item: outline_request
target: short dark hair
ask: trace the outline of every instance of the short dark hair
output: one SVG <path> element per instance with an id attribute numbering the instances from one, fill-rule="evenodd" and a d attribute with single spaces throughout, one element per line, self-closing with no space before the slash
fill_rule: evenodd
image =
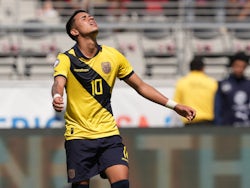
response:
<path id="1" fill-rule="evenodd" d="M 70 32 L 74 23 L 74 18 L 78 13 L 83 12 L 88 12 L 84 10 L 76 10 L 70 17 L 67 22 L 66 25 L 66 31 L 69 36 L 72 40 L 76 40 L 75 36 L 73 36 Z"/>
<path id="2" fill-rule="evenodd" d="M 231 67 L 236 60 L 240 60 L 246 63 L 247 65 L 249 62 L 249 56 L 244 53 L 246 52 L 240 51 L 234 54 L 234 55 L 230 57 L 228 67 Z"/>
<path id="3" fill-rule="evenodd" d="M 195 57 L 191 60 L 190 65 L 190 69 L 191 71 L 196 70 L 200 71 L 201 70 L 203 69 L 204 65 L 203 58 L 201 57 Z"/>

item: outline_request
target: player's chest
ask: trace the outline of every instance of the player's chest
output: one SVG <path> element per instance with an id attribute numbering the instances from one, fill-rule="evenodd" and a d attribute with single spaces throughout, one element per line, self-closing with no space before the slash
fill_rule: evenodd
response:
<path id="1" fill-rule="evenodd" d="M 91 71 L 95 72 L 101 75 L 109 75 L 114 73 L 117 72 L 118 68 L 118 64 L 114 61 L 114 59 L 108 57 L 104 58 L 96 57 L 98 58 L 93 58 L 89 60 L 80 59 L 80 66 L 83 67 L 88 68 L 90 72 Z"/>

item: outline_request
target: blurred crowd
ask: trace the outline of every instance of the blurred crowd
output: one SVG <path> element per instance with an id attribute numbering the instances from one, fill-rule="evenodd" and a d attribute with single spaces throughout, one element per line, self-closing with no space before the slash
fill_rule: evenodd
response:
<path id="1" fill-rule="evenodd" d="M 217 14 L 218 20 L 222 21 L 226 18 L 222 16 L 225 15 L 227 20 L 223 21 L 246 21 L 248 19 L 250 12 L 250 0 L 223 0 L 219 1 L 213 0 L 161 0 L 154 1 L 150 0 L 94 0 L 96 1 L 84 0 L 40 0 L 40 6 L 38 12 L 40 16 L 53 17 L 57 14 L 62 17 L 68 16 L 72 10 L 81 8 L 82 9 L 89 10 L 91 5 L 102 6 L 106 8 L 106 15 L 113 15 L 120 16 L 125 13 L 126 13 L 127 9 L 131 9 L 138 10 L 143 9 L 142 13 L 139 11 L 135 12 L 138 14 L 146 14 L 151 15 L 153 14 L 164 15 L 166 11 L 170 8 L 181 6 L 186 7 L 188 19 L 193 22 L 196 16 L 200 16 L 204 18 L 213 14 Z"/>

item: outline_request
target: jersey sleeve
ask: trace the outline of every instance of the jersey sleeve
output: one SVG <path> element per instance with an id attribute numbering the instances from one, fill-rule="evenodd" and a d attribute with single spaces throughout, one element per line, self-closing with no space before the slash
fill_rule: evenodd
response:
<path id="1" fill-rule="evenodd" d="M 121 54 L 121 53 L 117 51 L 117 55 L 120 63 L 119 66 L 119 68 L 117 77 L 122 80 L 130 76 L 130 74 L 131 76 L 133 72 L 133 68 L 132 66 L 129 62 L 125 57 L 125 56 Z"/>
<path id="2" fill-rule="evenodd" d="M 57 57 L 56 61 L 54 65 L 54 75 L 53 73 L 54 77 L 61 75 L 59 76 L 64 76 L 66 79 L 68 76 L 68 74 L 70 70 L 70 60 L 67 55 L 63 54 L 64 53 L 59 53 Z"/>

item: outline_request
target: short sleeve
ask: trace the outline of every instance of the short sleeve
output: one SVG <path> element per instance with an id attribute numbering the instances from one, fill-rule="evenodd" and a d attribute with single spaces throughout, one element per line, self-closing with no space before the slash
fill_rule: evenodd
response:
<path id="1" fill-rule="evenodd" d="M 63 76 L 67 78 L 68 76 L 68 75 L 70 68 L 70 60 L 68 56 L 62 53 L 59 53 L 56 60 L 54 64 L 54 77 L 59 76 L 59 75 Z"/>
<path id="2" fill-rule="evenodd" d="M 118 73 L 118 75 L 117 75 L 119 79 L 123 79 L 126 78 L 133 73 L 133 68 L 129 62 L 124 55 L 123 56 L 120 52 L 116 52 L 118 53 L 117 55 L 120 63 Z"/>

